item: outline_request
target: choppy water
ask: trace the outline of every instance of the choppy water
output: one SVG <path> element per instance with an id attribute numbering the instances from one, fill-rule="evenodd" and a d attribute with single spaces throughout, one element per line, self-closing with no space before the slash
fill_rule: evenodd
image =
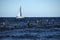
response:
<path id="1" fill-rule="evenodd" d="M 58 26 L 55 25 L 60 24 L 60 18 L 25 18 L 21 19 L 11 18 L 0 18 L 0 26 L 1 27 L 3 22 L 6 22 L 7 27 L 11 28 L 9 30 L 8 28 L 6 29 L 3 28 L 2 30 L 0 27 L 0 36 L 0 40 L 60 40 L 60 25 Z M 34 24 L 38 24 L 35 22 L 38 20 L 42 20 L 41 25 L 43 26 L 38 25 L 40 26 L 37 25 L 37 26 Z M 46 27 L 44 24 L 47 22 L 44 22 L 48 19 L 49 20 L 48 25 L 53 25 L 51 26 Z M 33 24 L 34 25 L 36 26 L 28 26 L 27 28 L 27 21 L 31 21 L 29 23 Z M 53 22 L 50 21 L 53 19 L 54 19 L 54 25 Z M 13 28 L 15 27 L 12 25 L 16 25 L 17 28 Z M 17 20 L 18 20 L 18 21 L 17 22 Z M 14 29 L 11 29 L 12 28 Z"/>

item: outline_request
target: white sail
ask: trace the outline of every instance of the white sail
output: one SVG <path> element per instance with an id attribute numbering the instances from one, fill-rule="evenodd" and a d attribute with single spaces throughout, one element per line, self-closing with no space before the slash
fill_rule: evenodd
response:
<path id="1" fill-rule="evenodd" d="M 20 11 L 17 16 L 17 18 L 24 18 L 22 16 L 21 5 L 20 7 Z"/>

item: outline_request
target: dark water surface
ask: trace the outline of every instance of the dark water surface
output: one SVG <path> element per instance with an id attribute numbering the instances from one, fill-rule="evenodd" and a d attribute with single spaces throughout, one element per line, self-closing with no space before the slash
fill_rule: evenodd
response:
<path id="1" fill-rule="evenodd" d="M 0 40 L 60 40 L 60 17 L 28 17 L 20 19 L 16 19 L 15 17 L 0 17 Z M 47 22 L 47 20 L 48 20 L 48 21 Z M 4 23 L 5 23 L 5 24 L 4 25 Z"/>

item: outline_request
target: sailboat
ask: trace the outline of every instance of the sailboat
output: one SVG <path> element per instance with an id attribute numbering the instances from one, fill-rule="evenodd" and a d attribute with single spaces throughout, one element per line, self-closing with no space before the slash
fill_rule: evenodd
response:
<path id="1" fill-rule="evenodd" d="M 16 17 L 17 18 L 24 18 L 22 16 L 21 5 L 20 7 L 20 11 Z"/>

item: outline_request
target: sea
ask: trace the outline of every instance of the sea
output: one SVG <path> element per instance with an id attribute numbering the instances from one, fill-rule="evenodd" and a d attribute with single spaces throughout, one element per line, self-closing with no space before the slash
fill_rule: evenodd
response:
<path id="1" fill-rule="evenodd" d="M 0 17 L 0 40 L 60 40 L 60 17 L 27 17 L 23 18 L 9 17 Z"/>

